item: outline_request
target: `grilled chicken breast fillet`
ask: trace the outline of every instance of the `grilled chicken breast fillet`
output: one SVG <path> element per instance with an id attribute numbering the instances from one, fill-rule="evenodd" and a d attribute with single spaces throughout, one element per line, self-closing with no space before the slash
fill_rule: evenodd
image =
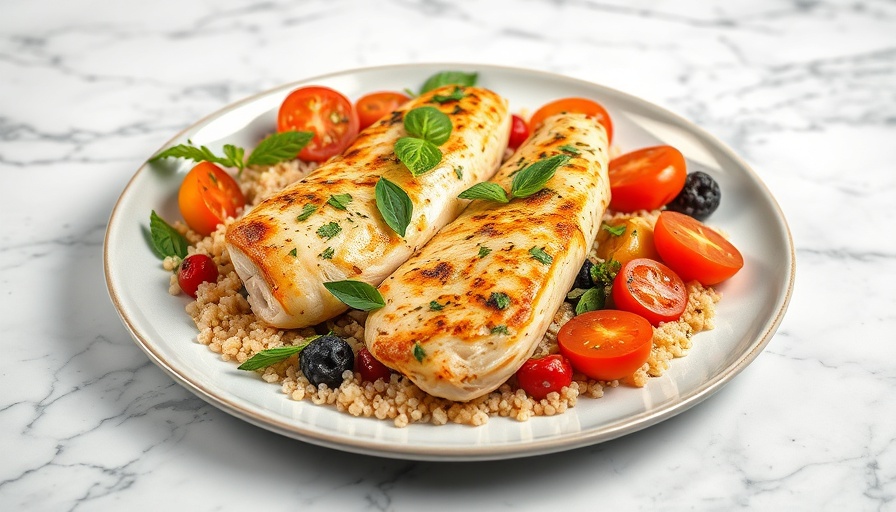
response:
<path id="1" fill-rule="evenodd" d="M 254 313 L 267 323 L 280 328 L 296 328 L 317 324 L 345 311 L 347 307 L 323 287 L 324 282 L 353 279 L 376 286 L 445 225 L 456 217 L 469 202 L 457 199 L 460 192 L 477 182 L 489 179 L 499 167 L 509 137 L 510 117 L 506 100 L 493 92 L 482 88 L 465 87 L 463 99 L 437 103 L 432 96 L 452 94 L 456 86 L 447 86 L 419 96 L 359 134 L 356 140 L 342 155 L 327 162 L 303 179 L 264 201 L 227 229 L 226 242 L 231 259 L 249 294 L 248 299 Z M 422 105 L 434 106 L 449 116 L 453 126 L 450 138 L 439 147 L 444 156 L 436 168 L 415 178 L 393 152 L 395 140 L 407 135 L 403 125 L 403 114 Z M 407 193 L 413 204 L 413 215 L 403 238 L 388 227 L 376 206 L 374 188 L 381 176 L 398 185 Z M 341 209 L 327 200 L 341 194 L 349 194 L 352 200 Z M 301 216 L 313 208 L 311 215 Z"/>
<path id="2" fill-rule="evenodd" d="M 472 400 L 501 386 L 530 356 L 545 333 L 591 247 L 610 197 L 608 175 L 608 143 L 605 129 L 594 120 L 578 114 L 561 114 L 547 119 L 539 130 L 506 162 L 491 181 L 510 191 L 513 174 L 535 161 L 565 152 L 572 157 L 547 183 L 543 190 L 527 198 L 517 198 L 506 204 L 477 199 L 463 213 L 392 274 L 378 287 L 387 305 L 369 314 L 365 328 L 365 344 L 378 360 L 407 376 L 429 394 L 458 401 Z"/>

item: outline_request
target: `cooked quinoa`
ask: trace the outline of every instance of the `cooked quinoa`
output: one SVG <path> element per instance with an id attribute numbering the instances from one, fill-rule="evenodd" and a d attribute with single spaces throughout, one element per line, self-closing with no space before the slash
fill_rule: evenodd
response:
<path id="1" fill-rule="evenodd" d="M 716 303 L 721 297 L 712 289 L 691 281 L 687 308 L 680 319 L 654 328 L 653 347 L 647 362 L 630 377 L 621 381 L 599 382 L 577 373 L 571 385 L 540 400 L 533 399 L 516 386 L 514 377 L 492 393 L 468 402 L 456 402 L 428 395 L 407 378 L 394 373 L 388 381 L 362 382 L 358 372 L 345 371 L 343 383 L 336 389 L 329 389 L 326 385 L 314 386 L 298 371 L 297 355 L 258 372 L 266 382 L 279 384 L 283 393 L 293 400 L 308 400 L 315 404 L 332 406 L 351 415 L 392 420 L 398 428 L 414 423 L 483 425 L 493 416 L 509 417 L 523 422 L 533 416 L 549 416 L 562 413 L 575 406 L 579 397 L 601 398 L 606 387 L 616 387 L 623 384 L 642 388 L 650 377 L 660 377 L 669 367 L 671 359 L 687 355 L 693 334 L 712 329 Z M 253 314 L 225 247 L 225 230 L 231 219 L 206 238 L 191 231 L 180 221 L 173 225 L 187 237 L 190 244 L 189 253 L 206 253 L 218 265 L 219 277 L 216 283 L 204 283 L 199 286 L 196 300 L 187 305 L 186 310 L 200 331 L 196 339 L 226 361 L 241 364 L 260 351 L 281 346 L 296 344 L 307 337 L 329 330 L 346 340 L 356 353 L 363 345 L 366 312 L 350 311 L 328 321 L 317 330 L 310 328 L 287 330 L 267 326 Z M 246 168 L 239 179 L 248 204 L 252 206 L 291 183 L 302 178 L 316 166 L 295 161 L 264 168 Z M 535 357 L 558 352 L 557 334 L 562 325 L 575 316 L 572 306 L 565 301 L 555 314 L 552 322 L 536 349 Z M 181 293 L 174 273 L 170 278 L 169 292 L 174 295 Z M 175 257 L 163 261 L 163 268 L 174 271 L 179 263 Z M 639 212 L 653 224 L 658 212 Z M 589 258 L 599 262 L 593 248 Z"/>

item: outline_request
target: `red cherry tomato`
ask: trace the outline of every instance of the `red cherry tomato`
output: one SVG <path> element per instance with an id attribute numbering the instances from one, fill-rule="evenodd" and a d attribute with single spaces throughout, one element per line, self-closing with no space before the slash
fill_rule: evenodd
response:
<path id="1" fill-rule="evenodd" d="M 687 306 L 688 296 L 687 288 L 681 278 L 667 266 L 654 260 L 646 258 L 636 258 L 624 264 L 615 278 L 612 288 L 612 295 L 615 305 L 618 309 L 637 314 L 645 318 L 654 326 L 662 322 L 678 320 Z"/>
<path id="2" fill-rule="evenodd" d="M 558 342 L 562 354 L 568 357 L 575 369 L 596 380 L 610 381 L 630 376 L 647 361 L 652 347 L 653 328 L 646 319 L 633 313 L 617 310 L 597 310 L 578 315 L 562 326 L 558 334 Z"/>
<path id="3" fill-rule="evenodd" d="M 186 175 L 179 189 L 178 198 L 179 209 L 187 224 L 194 231 L 205 236 L 209 235 L 220 224 L 227 218 L 235 216 L 238 209 L 245 205 L 246 200 L 237 183 L 229 174 L 215 164 L 208 162 L 200 162 Z"/>
<path id="4" fill-rule="evenodd" d="M 409 100 L 408 96 L 398 92 L 386 91 L 388 92 L 377 92 L 365 95 L 358 100 L 355 106 L 359 119 L 359 129 L 362 130 L 373 124 L 380 119 L 394 111 L 401 105 Z"/>
<path id="5" fill-rule="evenodd" d="M 696 280 L 705 285 L 713 285 L 728 279 L 744 266 L 743 257 L 736 247 L 718 233 L 692 217 L 674 211 L 663 211 L 658 217 L 654 232 L 654 241 L 658 252 L 666 264 L 678 273 L 684 281 Z"/>
<path id="6" fill-rule="evenodd" d="M 337 91 L 329 88 L 317 86 L 308 86 L 296 90 L 289 94 L 280 106 L 278 117 L 278 132 L 293 131 L 314 131 L 314 138 L 298 153 L 298 158 L 308 161 L 322 162 L 333 156 L 342 152 L 356 138 L 359 128 L 358 116 L 349 100 Z"/>
<path id="7" fill-rule="evenodd" d="M 515 150 L 529 137 L 529 128 L 525 121 L 520 117 L 516 115 L 512 115 L 512 120 L 510 133 L 508 147 Z"/>
<path id="8" fill-rule="evenodd" d="M 392 373 L 390 369 L 378 360 L 374 358 L 367 348 L 363 347 L 358 352 L 355 358 L 355 371 L 359 372 L 363 381 L 375 382 L 378 379 L 383 379 L 384 382 L 388 382 Z"/>
<path id="9" fill-rule="evenodd" d="M 678 150 L 670 146 L 657 146 L 640 149 L 620 156 L 610 161 L 608 171 L 611 190 L 611 199 L 609 208 L 621 212 L 631 212 L 639 210 L 652 210 L 660 208 L 676 197 L 683 188 L 687 177 L 685 159 Z"/>
<path id="10" fill-rule="evenodd" d="M 608 141 L 612 143 L 613 131 L 613 125 L 609 114 L 603 106 L 596 102 L 590 99 L 573 97 L 560 99 L 547 103 L 534 113 L 530 119 L 529 126 L 534 130 L 538 128 L 547 117 L 563 112 L 582 113 L 595 118 L 603 125 L 607 132 Z"/>
<path id="11" fill-rule="evenodd" d="M 523 363 L 516 374 L 519 385 L 528 394 L 538 400 L 545 398 L 549 392 L 560 392 L 562 388 L 571 384 L 573 375 L 573 367 L 567 358 L 559 354 L 554 354 L 543 357 L 530 359 Z"/>
<path id="12" fill-rule="evenodd" d="M 181 289 L 191 297 L 196 298 L 199 285 L 204 282 L 215 282 L 219 274 L 217 266 L 213 260 L 208 256 L 204 254 L 194 254 L 185 258 L 181 263 L 178 273 L 178 283 Z"/>

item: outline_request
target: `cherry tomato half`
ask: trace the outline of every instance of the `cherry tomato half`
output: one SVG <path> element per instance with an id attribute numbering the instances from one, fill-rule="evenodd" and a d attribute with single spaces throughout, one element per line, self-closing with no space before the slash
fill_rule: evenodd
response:
<path id="1" fill-rule="evenodd" d="M 613 129 L 613 125 L 609 114 L 603 106 L 592 100 L 584 98 L 573 97 L 560 99 L 547 103 L 534 113 L 530 119 L 529 126 L 534 130 L 548 117 L 563 112 L 582 113 L 595 118 L 603 125 L 607 132 L 608 141 L 612 143 Z"/>
<path id="2" fill-rule="evenodd" d="M 359 128 L 358 116 L 349 100 L 337 91 L 322 86 L 307 86 L 291 92 L 281 104 L 278 115 L 278 132 L 292 131 L 311 131 L 315 134 L 313 138 L 298 154 L 298 158 L 308 161 L 322 162 L 333 156 L 342 152 L 356 138 Z"/>
<path id="3" fill-rule="evenodd" d="M 665 263 L 679 274 L 684 281 L 696 280 L 705 285 L 713 285 L 732 277 L 744 264 L 743 257 L 736 247 L 718 233 L 692 217 L 674 211 L 662 211 L 655 224 L 654 239 L 657 250 Z"/>
<path id="4" fill-rule="evenodd" d="M 370 382 L 374 382 L 378 379 L 382 379 L 385 383 L 390 380 L 391 370 L 381 362 L 375 358 L 373 356 L 366 347 L 362 347 L 358 352 L 355 358 L 355 370 L 361 374 L 362 381 Z"/>
<path id="5" fill-rule="evenodd" d="M 560 354 L 554 354 L 543 357 L 527 359 L 515 374 L 519 385 L 529 395 L 538 400 L 545 398 L 549 392 L 560 392 L 562 388 L 571 384 L 573 376 L 573 367 L 567 358 Z"/>
<path id="6" fill-rule="evenodd" d="M 678 320 L 687 306 L 688 296 L 687 288 L 681 278 L 667 266 L 654 260 L 646 258 L 636 258 L 624 264 L 615 278 L 612 288 L 612 294 L 615 305 L 618 309 L 644 316 L 654 327 L 661 322 Z"/>
<path id="7" fill-rule="evenodd" d="M 210 256 L 203 254 L 194 254 L 187 257 L 182 261 L 178 271 L 178 283 L 181 289 L 191 297 L 196 298 L 199 285 L 204 282 L 214 282 L 217 280 L 219 273 L 217 266 Z"/>
<path id="8" fill-rule="evenodd" d="M 386 92 L 377 92 L 365 95 L 358 100 L 355 106 L 359 119 L 359 129 L 362 130 L 373 124 L 380 119 L 394 111 L 401 105 L 411 98 L 401 93 L 388 91 Z"/>
<path id="9" fill-rule="evenodd" d="M 529 137 L 529 128 L 525 121 L 520 117 L 516 115 L 512 115 L 511 129 L 509 137 L 508 147 L 515 150 Z"/>
<path id="10" fill-rule="evenodd" d="M 640 149 L 620 156 L 610 161 L 608 169 L 611 193 L 610 209 L 622 212 L 631 212 L 639 210 L 652 210 L 660 208 L 675 198 L 684 186 L 687 178 L 685 159 L 678 150 L 670 146 L 656 146 Z"/>
<path id="11" fill-rule="evenodd" d="M 200 234 L 207 236 L 220 224 L 227 218 L 235 216 L 238 209 L 244 207 L 246 200 L 236 181 L 225 171 L 213 163 L 207 162 L 200 162 L 186 175 L 180 187 L 178 195 L 178 202 L 181 213 L 185 221 L 190 228 Z"/>
<path id="12" fill-rule="evenodd" d="M 653 328 L 645 318 L 630 312 L 606 309 L 588 312 L 578 315 L 563 325 L 558 333 L 558 342 L 562 354 L 569 358 L 574 368 L 591 378 L 598 380 L 609 381 L 623 378 L 631 375 L 647 361 L 652 347 Z"/>

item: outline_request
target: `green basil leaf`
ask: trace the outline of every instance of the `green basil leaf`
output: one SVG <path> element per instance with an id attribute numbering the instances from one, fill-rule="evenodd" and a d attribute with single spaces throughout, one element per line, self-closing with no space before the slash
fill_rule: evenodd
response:
<path id="1" fill-rule="evenodd" d="M 262 140 L 249 156 L 246 165 L 273 165 L 283 161 L 287 161 L 296 158 L 298 153 L 312 140 L 314 133 L 309 131 L 286 131 L 288 132 L 276 133 L 271 135 Z"/>
<path id="2" fill-rule="evenodd" d="M 478 78 L 478 73 L 469 73 L 458 71 L 443 71 L 430 76 L 424 83 L 421 89 L 421 94 L 440 87 L 451 84 L 455 84 L 463 86 L 471 86 L 475 85 Z"/>
<path id="3" fill-rule="evenodd" d="M 460 193 L 457 197 L 463 199 L 481 199 L 494 201 L 502 203 L 508 203 L 509 199 L 504 189 L 498 184 L 491 182 L 480 182 L 467 189 Z"/>
<path id="4" fill-rule="evenodd" d="M 339 300 L 352 308 L 364 311 L 368 311 L 381 308 L 385 305 L 384 300 L 378 290 L 369 284 L 360 281 L 350 280 L 342 280 L 344 281 L 328 282 L 323 283 L 326 289 L 332 293 Z"/>
<path id="5" fill-rule="evenodd" d="M 334 237 L 342 231 L 341 226 L 337 222 L 333 221 L 323 225 L 317 229 L 316 234 L 320 237 L 328 240 Z"/>
<path id="6" fill-rule="evenodd" d="M 348 204 L 350 204 L 353 198 L 350 194 L 346 193 L 340 194 L 331 195 L 326 203 L 340 210 L 346 210 Z"/>
<path id="7" fill-rule="evenodd" d="M 157 254 L 163 257 L 176 256 L 182 259 L 187 256 L 187 249 L 188 243 L 185 237 L 160 217 L 159 217 L 153 209 L 150 216 L 150 233 L 153 248 Z"/>
<path id="8" fill-rule="evenodd" d="M 437 94 L 432 97 L 432 101 L 441 104 L 452 101 L 458 101 L 464 98 L 465 94 L 462 88 L 457 85 L 451 93 L 446 95 L 441 94 Z"/>
<path id="9" fill-rule="evenodd" d="M 320 335 L 307 338 L 300 345 L 290 346 L 278 347 L 261 351 L 257 353 L 238 367 L 238 369 L 250 371 L 262 369 L 285 360 L 291 356 L 300 352 L 312 341 Z"/>
<path id="10" fill-rule="evenodd" d="M 402 137 L 397 140 L 394 146 L 395 153 L 411 172 L 415 177 L 423 174 L 431 170 L 437 166 L 442 158 L 442 153 L 436 145 L 426 140 L 413 137 Z"/>
<path id="11" fill-rule="evenodd" d="M 587 290 L 580 298 L 576 306 L 575 311 L 577 315 L 590 311 L 598 310 L 603 308 L 605 304 L 605 292 L 603 287 L 595 287 Z"/>
<path id="12" fill-rule="evenodd" d="M 159 153 L 150 159 L 149 162 L 153 162 L 165 158 L 181 158 L 191 160 L 197 162 L 207 161 L 226 166 L 232 166 L 230 158 L 216 156 L 205 146 L 196 147 L 191 144 L 180 144 L 169 148 Z"/>
<path id="13" fill-rule="evenodd" d="M 445 114 L 436 108 L 429 106 L 425 106 L 411 109 L 404 117 L 404 126 L 409 135 L 426 140 L 438 146 L 446 142 L 449 138 L 452 131 L 452 124 L 450 118 Z"/>
<path id="14" fill-rule="evenodd" d="M 230 167 L 235 167 L 241 171 L 244 167 L 244 155 L 245 151 L 243 148 L 229 144 L 225 144 L 222 148 L 226 158 L 229 162 L 226 165 Z"/>
<path id="15" fill-rule="evenodd" d="M 536 246 L 534 246 L 527 252 L 535 259 L 544 264 L 550 265 L 553 261 L 553 257 L 545 252 L 543 248 L 539 248 Z"/>
<path id="16" fill-rule="evenodd" d="M 380 178 L 375 186 L 375 198 L 377 207 L 385 222 L 395 232 L 404 238 L 407 227 L 410 223 L 413 211 L 413 205 L 407 193 L 397 185 L 385 178 Z"/>
<path id="17" fill-rule="evenodd" d="M 549 158 L 540 160 L 532 164 L 515 174 L 512 181 L 511 190 L 511 195 L 515 197 L 526 198 L 540 191 L 554 174 L 559 167 L 567 163 L 570 159 L 569 155 L 561 154 Z"/>

